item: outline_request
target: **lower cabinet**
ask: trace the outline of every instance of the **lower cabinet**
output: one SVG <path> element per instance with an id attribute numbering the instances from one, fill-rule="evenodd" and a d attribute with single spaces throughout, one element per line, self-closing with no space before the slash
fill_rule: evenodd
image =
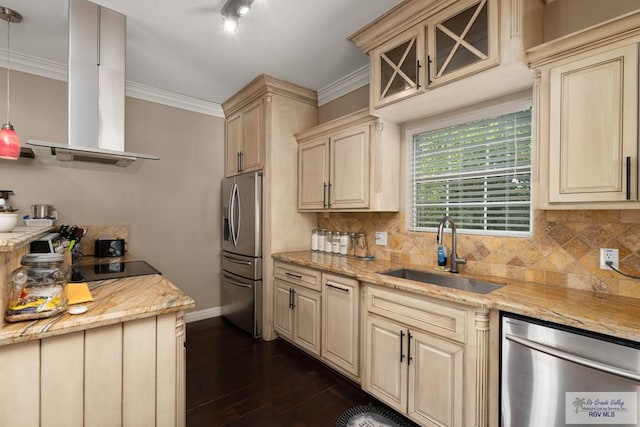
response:
<path id="1" fill-rule="evenodd" d="M 364 343 L 363 389 L 421 425 L 443 427 L 486 426 L 488 421 L 487 384 L 489 329 L 488 310 L 476 309 L 367 285 L 365 298 L 367 306 Z"/>
<path id="2" fill-rule="evenodd" d="M 3 385 L 0 389 L 0 426 L 6 426 L 124 426 L 184 426 L 186 413 L 185 400 L 185 330 L 183 312 L 160 315 L 42 339 L 0 347 L 0 375 Z"/>
<path id="3" fill-rule="evenodd" d="M 357 280 L 330 274 L 322 273 L 323 288 L 322 293 L 322 358 L 328 364 L 352 377 L 359 377 L 359 310 L 360 288 Z"/>
<path id="4" fill-rule="evenodd" d="M 320 330 L 321 308 L 321 296 L 320 292 L 304 288 L 275 278 L 275 297 L 274 328 L 279 335 L 311 353 L 320 356 L 321 351 Z"/>
<path id="5" fill-rule="evenodd" d="M 316 357 L 320 358 L 323 362 L 358 382 L 360 373 L 360 321 L 360 286 L 357 280 L 277 261 L 274 268 L 274 305 L 274 328 L 280 336 Z"/>

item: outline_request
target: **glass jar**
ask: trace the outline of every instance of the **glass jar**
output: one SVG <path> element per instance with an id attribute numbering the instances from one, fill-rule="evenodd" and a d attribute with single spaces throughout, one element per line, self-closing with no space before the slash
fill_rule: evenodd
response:
<path id="1" fill-rule="evenodd" d="M 330 231 L 326 231 L 325 233 L 324 248 L 324 252 L 331 253 L 332 251 L 332 241 L 333 233 Z"/>
<path id="2" fill-rule="evenodd" d="M 350 233 L 349 238 L 349 245 L 347 248 L 347 255 L 352 257 L 355 256 L 355 249 L 357 242 L 356 237 L 356 233 Z"/>
<path id="3" fill-rule="evenodd" d="M 317 250 L 321 252 L 325 251 L 324 250 L 325 234 L 326 230 L 325 229 L 321 229 L 318 231 L 317 244 L 318 248 Z"/>
<path id="4" fill-rule="evenodd" d="M 66 286 L 69 269 L 64 263 L 64 254 L 38 253 L 24 255 L 21 260 L 21 267 L 13 271 L 11 277 L 12 283 L 10 297 L 5 315 L 6 320 L 12 322 L 50 317 L 66 311 L 67 300 L 66 295 Z"/>
<path id="5" fill-rule="evenodd" d="M 313 229 L 311 235 L 311 250 L 314 251 L 318 251 L 318 231 L 317 229 Z"/>
<path id="6" fill-rule="evenodd" d="M 332 248 L 331 252 L 334 254 L 338 255 L 340 252 L 340 243 L 341 233 L 337 231 L 333 233 L 332 242 Z"/>
<path id="7" fill-rule="evenodd" d="M 368 246 L 366 233 L 362 232 L 358 233 L 356 239 L 355 256 L 360 258 L 364 258 L 368 256 Z"/>
<path id="8" fill-rule="evenodd" d="M 342 232 L 340 236 L 340 255 L 347 255 L 348 253 L 348 249 L 350 241 L 350 236 L 348 232 Z"/>

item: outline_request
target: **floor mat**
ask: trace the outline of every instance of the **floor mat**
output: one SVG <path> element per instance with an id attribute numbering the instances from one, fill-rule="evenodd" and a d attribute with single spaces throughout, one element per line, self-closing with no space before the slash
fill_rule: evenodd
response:
<path id="1" fill-rule="evenodd" d="M 417 425 L 390 409 L 376 406 L 370 404 L 368 405 L 361 405 L 353 407 L 347 410 L 340 415 L 336 422 L 336 427 L 415 427 Z"/>

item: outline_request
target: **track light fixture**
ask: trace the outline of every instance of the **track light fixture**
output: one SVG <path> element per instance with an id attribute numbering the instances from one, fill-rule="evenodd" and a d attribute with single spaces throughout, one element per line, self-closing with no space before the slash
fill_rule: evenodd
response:
<path id="1" fill-rule="evenodd" d="M 238 21 L 240 17 L 248 13 L 254 0 L 228 0 L 222 8 L 221 10 L 221 14 L 224 20 L 224 29 L 230 32 L 234 32 L 238 27 Z"/>

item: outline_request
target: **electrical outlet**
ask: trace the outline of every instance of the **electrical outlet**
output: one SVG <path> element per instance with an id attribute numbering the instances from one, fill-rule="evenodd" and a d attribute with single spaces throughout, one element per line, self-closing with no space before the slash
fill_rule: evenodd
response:
<path id="1" fill-rule="evenodd" d="M 375 241 L 376 245 L 380 245 L 385 246 L 387 245 L 387 232 L 377 232 L 379 231 L 375 232 Z"/>
<path id="2" fill-rule="evenodd" d="M 619 249 L 604 248 L 600 248 L 600 269 L 607 270 L 612 269 L 605 263 L 609 261 L 612 262 L 612 266 L 617 269 L 619 268 L 618 264 L 619 256 Z"/>

